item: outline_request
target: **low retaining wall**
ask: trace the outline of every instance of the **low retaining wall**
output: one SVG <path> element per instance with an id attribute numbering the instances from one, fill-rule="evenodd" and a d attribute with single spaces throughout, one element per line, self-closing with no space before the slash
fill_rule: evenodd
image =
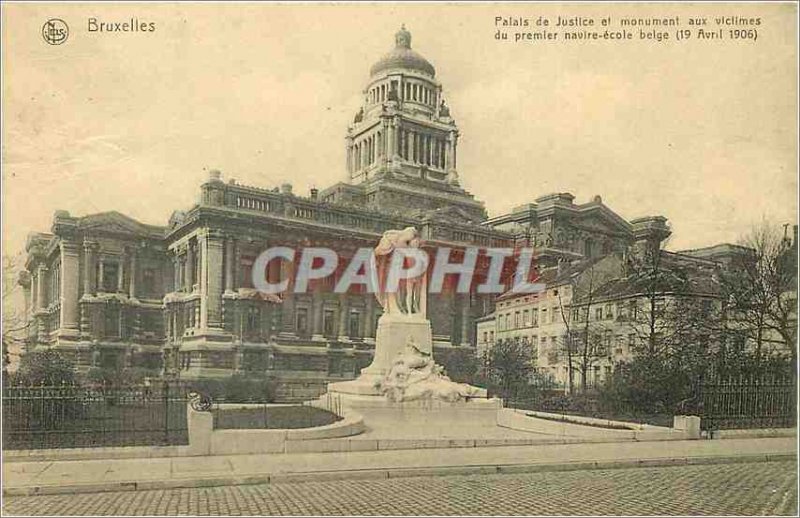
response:
<path id="1" fill-rule="evenodd" d="M 498 412 L 497 421 L 498 426 L 519 430 L 566 438 L 594 439 L 598 441 L 619 440 L 651 441 L 670 440 L 682 440 L 699 438 L 699 417 L 697 421 L 696 433 L 689 429 L 668 428 L 630 423 L 612 421 L 576 416 L 566 416 L 523 410 L 504 409 Z M 597 425 L 606 425 L 613 422 L 616 426 L 626 426 L 627 429 L 603 428 Z M 548 419 L 537 418 L 537 414 Z"/>
<path id="2" fill-rule="evenodd" d="M 191 455 L 255 454 L 260 453 L 281 453 L 297 451 L 296 443 L 304 441 L 348 437 L 362 433 L 366 428 L 361 415 L 351 411 L 343 411 L 342 420 L 328 425 L 311 428 L 289 429 L 241 429 L 219 430 L 213 429 L 213 415 L 209 412 L 197 412 L 190 407 L 187 412 L 188 425 L 190 442 L 189 449 Z M 232 404 L 221 406 L 231 408 L 247 408 L 253 406 Z"/>
<path id="3" fill-rule="evenodd" d="M 522 411 L 528 415 L 553 420 L 577 424 L 582 424 L 600 426 L 618 429 L 642 430 L 649 425 L 644 424 L 594 418 L 584 416 L 552 413 L 528 410 Z"/>
<path id="4" fill-rule="evenodd" d="M 310 428 L 288 429 L 245 429 L 213 430 L 213 416 L 211 412 L 198 412 L 187 406 L 187 425 L 189 445 L 163 446 L 143 446 L 20 450 L 4 450 L 3 455 L 4 461 L 14 462 L 54 460 L 74 460 L 138 458 L 157 458 L 225 454 L 279 453 L 299 451 L 307 451 L 300 445 L 305 442 L 354 436 L 366 430 L 362 415 L 346 409 L 342 414 L 343 419 L 329 425 Z M 220 404 L 220 408 L 263 408 L 261 404 Z M 296 405 L 275 404 L 267 406 L 298 406 Z M 313 451 L 337 451 L 321 448 Z M 320 408 L 326 409 L 324 405 L 314 404 Z"/>

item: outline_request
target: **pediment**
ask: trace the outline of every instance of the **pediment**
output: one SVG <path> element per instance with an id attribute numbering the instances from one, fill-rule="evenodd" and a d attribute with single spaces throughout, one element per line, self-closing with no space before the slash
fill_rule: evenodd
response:
<path id="1" fill-rule="evenodd" d="M 479 223 L 475 219 L 469 212 L 458 206 L 448 206 L 427 212 L 427 217 L 435 221 L 453 223 L 458 223 L 462 224 L 467 223 Z"/>
<path id="2" fill-rule="evenodd" d="M 115 211 L 111 211 L 87 216 L 81 219 L 79 225 L 82 230 L 90 232 L 97 231 L 101 232 L 128 235 L 140 237 L 152 237 L 160 234 L 158 227 L 153 226 L 142 223 L 130 217 Z"/>
<path id="3" fill-rule="evenodd" d="M 606 207 L 601 205 L 582 210 L 579 217 L 574 220 L 574 223 L 583 229 L 605 233 L 631 233 L 630 224 L 618 215 Z"/>

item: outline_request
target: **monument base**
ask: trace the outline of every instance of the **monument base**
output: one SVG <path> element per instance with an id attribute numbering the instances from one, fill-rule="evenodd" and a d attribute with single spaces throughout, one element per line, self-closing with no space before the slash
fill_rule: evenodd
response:
<path id="1" fill-rule="evenodd" d="M 411 344 L 424 355 L 432 356 L 433 348 L 432 331 L 430 321 L 418 315 L 384 315 L 379 319 L 376 334 L 376 346 L 373 360 L 371 364 L 361 371 L 362 375 L 375 375 L 379 377 L 385 376 L 389 371 L 398 355 L 404 352 L 407 346 Z"/>

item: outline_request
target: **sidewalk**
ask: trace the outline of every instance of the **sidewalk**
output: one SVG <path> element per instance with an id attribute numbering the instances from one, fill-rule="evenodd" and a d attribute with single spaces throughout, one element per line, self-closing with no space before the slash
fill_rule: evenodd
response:
<path id="1" fill-rule="evenodd" d="M 763 438 L 656 442 L 626 442 L 599 444 L 584 443 L 551 445 L 353 452 L 345 453 L 307 453 L 62 461 L 9 462 L 3 464 L 3 490 L 5 495 L 26 495 L 172 488 L 327 479 L 368 478 L 388 478 L 417 475 L 489 473 L 627 467 L 633 466 L 760 461 L 796 458 L 797 448 L 795 438 Z"/>

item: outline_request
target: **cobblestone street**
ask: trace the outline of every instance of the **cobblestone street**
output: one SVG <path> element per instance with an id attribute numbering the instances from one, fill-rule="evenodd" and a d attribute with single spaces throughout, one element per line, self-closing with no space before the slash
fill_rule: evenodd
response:
<path id="1" fill-rule="evenodd" d="M 126 492 L 5 498 L 3 514 L 24 515 L 537 515 L 638 514 L 687 515 L 791 515 L 797 512 L 796 466 L 794 462 L 751 463 L 519 474 L 421 477 L 380 480 L 351 480 Z"/>

